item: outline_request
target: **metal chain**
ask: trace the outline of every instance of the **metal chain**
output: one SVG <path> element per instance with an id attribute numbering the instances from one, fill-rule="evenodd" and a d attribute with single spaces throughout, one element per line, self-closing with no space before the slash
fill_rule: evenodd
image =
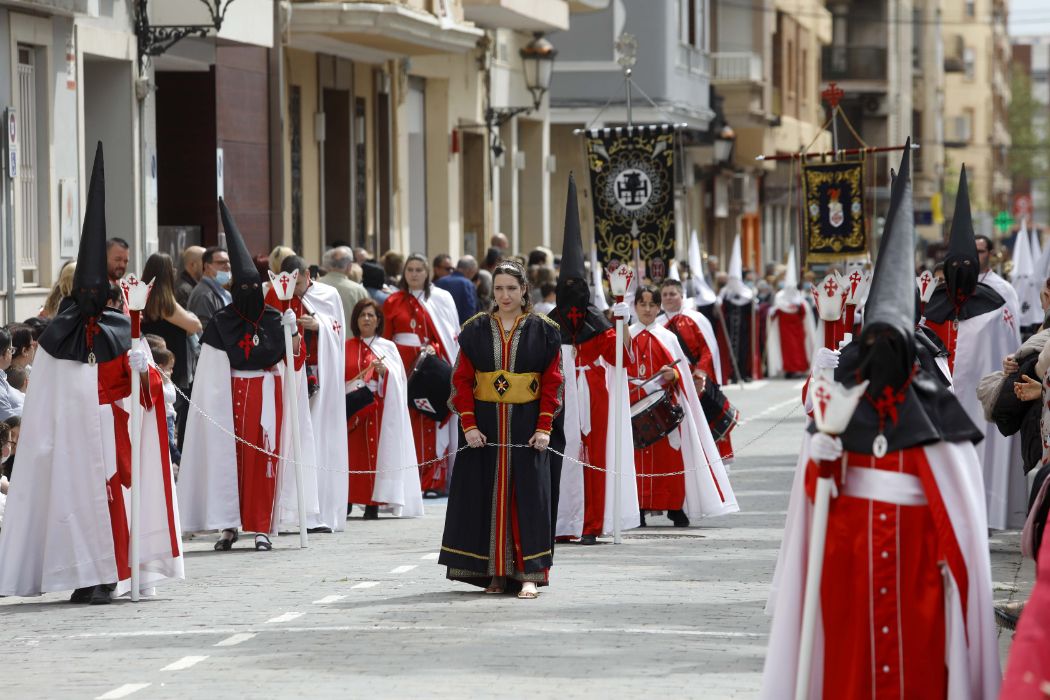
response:
<path id="1" fill-rule="evenodd" d="M 333 472 L 354 475 L 379 473 L 379 469 L 369 470 L 354 470 L 326 467 L 298 461 L 271 451 L 263 447 L 258 446 L 228 430 L 203 410 L 177 386 L 173 384 L 176 392 L 198 413 L 223 433 L 240 443 L 260 453 L 286 463 L 320 471 Z M 802 405 L 800 402 L 766 430 L 723 458 L 734 457 L 742 451 L 763 438 L 795 414 Z M 445 460 L 467 449 L 474 449 L 467 445 L 463 445 L 457 449 L 440 456 L 415 464 L 382 470 L 384 473 L 416 469 Z M 617 470 L 611 468 L 604 468 L 576 459 L 548 446 L 547 450 L 584 468 L 615 475 Z M 681 471 L 652 474 L 635 473 L 636 478 L 658 478 L 683 475 L 700 471 L 696 468 L 690 468 Z M 534 449 L 531 445 L 512 443 L 486 443 L 485 447 L 522 448 Z"/>

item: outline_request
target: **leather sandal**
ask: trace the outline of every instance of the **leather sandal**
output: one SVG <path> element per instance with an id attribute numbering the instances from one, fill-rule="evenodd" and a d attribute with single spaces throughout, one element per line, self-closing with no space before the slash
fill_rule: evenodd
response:
<path id="1" fill-rule="evenodd" d="M 255 536 L 255 549 L 258 551 L 268 551 L 272 550 L 272 544 L 268 536 L 258 532 Z"/>
<path id="2" fill-rule="evenodd" d="M 238 541 L 239 537 L 237 531 L 232 529 L 223 529 L 221 538 L 214 544 L 214 551 L 230 551 L 234 543 Z M 225 537 L 226 533 L 233 533 L 232 539 Z"/>

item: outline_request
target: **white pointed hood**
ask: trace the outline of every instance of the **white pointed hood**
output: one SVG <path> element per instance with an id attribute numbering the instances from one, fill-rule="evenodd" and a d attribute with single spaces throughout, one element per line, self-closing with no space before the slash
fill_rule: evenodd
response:
<path id="1" fill-rule="evenodd" d="M 1021 317 L 1020 322 L 1022 326 L 1042 323 L 1043 317 L 1039 296 L 1040 285 L 1044 283 L 1045 277 L 1037 276 L 1032 252 L 1030 235 L 1023 221 L 1017 235 L 1012 256 L 1013 264 L 1013 270 L 1011 276 L 1011 284 L 1017 293 Z"/>
<path id="2" fill-rule="evenodd" d="M 749 302 L 753 299 L 754 293 L 743 281 L 741 242 L 740 236 L 738 233 L 734 240 L 729 266 L 727 271 L 728 281 L 720 293 L 720 297 L 739 305 Z"/>
<path id="3" fill-rule="evenodd" d="M 692 230 L 688 253 L 690 271 L 694 281 L 693 288 L 694 301 L 696 306 L 706 306 L 712 304 L 717 300 L 717 296 L 706 279 L 697 230 Z"/>

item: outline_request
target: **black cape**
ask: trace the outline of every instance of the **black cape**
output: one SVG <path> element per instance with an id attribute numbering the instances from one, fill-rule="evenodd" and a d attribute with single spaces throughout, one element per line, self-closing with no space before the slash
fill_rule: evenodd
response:
<path id="1" fill-rule="evenodd" d="M 205 328 L 201 341 L 226 353 L 230 361 L 231 369 L 247 371 L 265 370 L 281 362 L 285 355 L 284 334 L 281 324 L 281 312 L 270 306 L 266 306 L 259 322 L 257 333 L 255 325 L 245 320 L 231 304 L 218 311 Z M 249 341 L 257 334 L 260 340 L 258 346 L 243 344 L 246 337 Z"/>
<path id="2" fill-rule="evenodd" d="M 726 342 L 729 350 L 736 359 L 735 367 L 741 375 L 741 379 L 751 379 L 752 318 L 754 309 L 751 303 L 740 305 L 727 301 L 722 302 L 721 307 L 725 322 Z M 720 324 L 717 328 L 720 333 L 722 329 Z"/>
<path id="3" fill-rule="evenodd" d="M 1005 304 L 1005 300 L 990 286 L 984 283 L 978 283 L 974 291 L 960 307 L 957 320 L 961 321 L 981 315 L 999 308 Z M 935 290 L 929 302 L 925 306 L 924 315 L 929 322 L 942 323 L 948 320 L 956 318 L 954 303 L 950 299 L 946 287 L 942 285 Z"/>
<path id="4" fill-rule="evenodd" d="M 511 493 L 515 499 L 526 578 L 542 585 L 544 570 L 552 566 L 554 530 L 552 471 L 549 451 L 539 452 L 529 447 L 501 448 L 488 446 L 464 451 L 458 454 L 449 489 L 449 498 L 439 563 L 448 567 L 449 578 L 485 587 L 495 575 L 523 578 L 515 569 L 512 543 L 507 558 L 507 570 L 496 572 L 494 566 L 497 544 L 492 538 L 493 508 L 497 495 L 497 465 L 501 450 L 506 449 L 509 457 L 508 492 L 503 494 L 509 507 Z M 560 356 L 561 336 L 557 325 L 532 313 L 519 324 L 511 344 L 511 357 L 504 368 L 497 319 L 486 313 L 468 321 L 459 333 L 460 357 L 466 356 L 477 371 L 543 372 Z M 540 401 L 510 405 L 507 424 L 502 425 L 498 414 L 501 404 L 474 399 L 476 425 L 491 443 L 526 444 L 535 431 L 540 411 Z M 466 445 L 461 429 L 458 443 Z"/>
<path id="5" fill-rule="evenodd" d="M 920 364 L 901 404 L 897 406 L 898 420 L 886 419 L 883 432 L 890 452 L 941 441 L 952 442 L 968 441 L 976 443 L 983 439 L 983 434 L 973 423 L 955 396 L 936 376 L 922 368 Z M 879 415 L 868 398 L 862 398 L 846 430 L 840 437 L 845 449 L 852 452 L 871 455 L 873 443 L 879 432 Z M 857 384 L 861 344 L 851 343 L 841 351 L 839 367 L 835 370 L 835 380 L 850 388 Z"/>
<path id="6" fill-rule="evenodd" d="M 97 319 L 96 326 L 98 332 L 93 336 L 92 348 L 88 348 L 85 329 L 86 323 L 79 307 L 70 297 L 62 302 L 59 314 L 50 322 L 37 343 L 53 358 L 88 363 L 90 353 L 94 353 L 95 361 L 100 363 L 109 361 L 127 352 L 131 347 L 131 326 L 129 317 L 114 309 L 106 308 Z"/>

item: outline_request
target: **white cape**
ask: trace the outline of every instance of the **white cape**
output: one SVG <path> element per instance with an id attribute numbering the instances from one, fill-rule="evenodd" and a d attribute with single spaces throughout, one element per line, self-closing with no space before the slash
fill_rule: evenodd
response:
<path id="1" fill-rule="evenodd" d="M 1001 370 L 1002 358 L 1016 351 L 1020 345 L 1016 314 L 1012 324 L 1006 320 L 1003 307 L 960 322 L 956 347 L 956 356 L 952 380 L 956 396 L 973 422 L 983 433 L 985 439 L 975 447 L 983 468 L 989 528 L 997 530 L 1022 527 L 1026 518 L 1027 506 L 1027 482 L 1021 466 L 1020 447 L 1016 438 L 1002 435 L 994 423 L 986 420 L 976 390 L 980 379 L 987 374 Z"/>
<path id="2" fill-rule="evenodd" d="M 958 596 L 958 585 L 951 570 L 943 565 L 947 619 L 945 661 L 948 668 L 948 699 L 953 700 L 975 700 L 997 697 L 1001 676 L 991 586 L 991 576 L 981 484 L 980 467 L 971 444 L 939 442 L 923 448 L 966 565 L 969 592 L 965 614 Z M 762 697 L 771 700 L 784 697 L 786 689 L 794 689 L 797 669 L 808 549 L 810 504 L 803 491 L 801 475 L 805 467 L 808 438 L 804 443 L 792 495 L 785 534 L 768 609 L 774 614 L 763 675 Z M 819 620 L 815 632 L 810 698 L 822 698 L 824 634 Z"/>
<path id="3" fill-rule="evenodd" d="M 769 311 L 766 336 L 767 373 L 768 377 L 779 377 L 783 372 L 783 358 L 780 334 L 779 312 L 797 314 L 800 308 L 804 311 L 803 316 L 803 327 L 805 335 L 804 344 L 807 359 L 811 361 L 816 348 L 822 347 L 822 338 L 818 341 L 817 332 L 817 327 L 807 307 L 803 304 L 790 304 L 782 299 L 782 291 L 777 293 L 772 307 Z"/>
<path id="4" fill-rule="evenodd" d="M 314 472 L 319 510 L 319 524 L 338 532 L 345 529 L 348 494 L 348 446 L 346 438 L 345 381 L 345 334 L 342 302 L 336 289 L 327 285 L 315 284 L 309 287 L 302 300 L 319 322 L 318 341 L 318 390 L 308 403 L 312 431 L 313 451 L 317 469 L 304 469 Z"/>
<path id="5" fill-rule="evenodd" d="M 34 364 L 36 375 L 24 403 L 16 469 L 11 480 L 3 528 L 0 532 L 0 596 L 28 596 L 118 582 L 106 482 L 116 472 L 116 449 L 112 407 L 99 405 L 97 366 L 55 358 L 39 347 Z M 141 589 L 150 587 L 169 579 L 184 579 L 181 540 L 176 532 L 180 555 L 173 558 L 159 451 L 162 441 L 158 432 L 155 411 L 164 409 L 162 401 L 143 414 L 141 437 L 142 500 L 140 545 Z M 179 525 L 178 501 L 172 493 L 176 529 Z M 122 581 L 118 593 L 128 590 L 128 581 Z"/>
<path id="6" fill-rule="evenodd" d="M 408 408 L 406 373 L 396 345 L 391 341 L 377 335 L 369 343 L 374 354 L 382 358 L 387 370 L 385 381 L 384 407 L 377 453 L 375 484 L 372 497 L 373 501 L 388 504 L 380 508 L 397 517 L 421 517 L 424 512 L 420 481 Z"/>
<path id="7" fill-rule="evenodd" d="M 193 532 L 241 528 L 240 506 L 234 425 L 231 371 L 228 357 L 224 351 L 206 344 L 201 347 L 188 416 L 177 489 L 183 507 L 181 513 L 182 525 L 184 532 Z M 276 504 L 280 502 L 283 473 L 294 467 L 283 460 L 291 458 L 292 450 L 288 428 L 290 421 L 284 419 L 280 450 L 283 459 L 278 462 Z M 277 521 L 274 517 L 271 535 L 276 534 Z"/>
<path id="8" fill-rule="evenodd" d="M 458 312 L 452 295 L 447 291 L 431 284 L 429 300 L 420 292 L 415 294 L 416 298 L 425 308 L 439 335 L 441 343 L 448 355 L 447 360 L 454 368 L 459 351 L 458 338 L 460 326 Z M 459 424 L 458 417 L 453 411 L 449 416 L 444 427 L 436 426 L 436 455 L 443 455 L 451 448 L 454 453 L 457 444 Z M 455 454 L 448 454 L 448 468 L 446 485 L 451 483 L 451 474 L 455 460 Z"/>
<path id="9" fill-rule="evenodd" d="M 724 465 L 712 436 L 692 381 L 684 381 L 677 384 L 677 398 L 685 413 L 685 418 L 677 430 L 672 432 L 670 439 L 679 441 L 686 471 L 685 478 L 686 499 L 683 509 L 690 520 L 739 512 L 739 508 Z M 680 360 L 681 368 L 689 366 L 675 334 L 657 322 L 647 327 L 638 322 L 629 328 L 633 339 L 644 330 L 649 331 L 661 344 L 674 360 Z"/>
<path id="10" fill-rule="evenodd" d="M 620 519 L 621 531 L 640 526 L 640 517 L 628 394 L 625 383 L 618 393 L 622 411 L 621 423 L 606 431 L 606 465 L 595 465 L 607 468 L 605 483 L 603 535 L 615 532 L 615 494 L 616 484 L 614 459 L 616 439 L 621 440 Z M 582 461 L 582 433 L 590 431 L 589 393 L 586 382 L 591 379 L 591 371 L 575 371 L 573 345 L 562 345 L 562 365 L 564 374 L 563 417 L 566 440 L 565 455 Z M 569 459 L 562 459 L 562 465 L 556 535 L 578 537 L 582 534 L 585 516 L 584 466 Z M 614 395 L 615 369 L 601 361 L 606 368 L 606 386 L 610 396 Z M 610 424 L 614 419 L 614 408 L 610 404 L 609 413 Z"/>
<path id="11" fill-rule="evenodd" d="M 1017 292 L 1011 284 L 1001 276 L 993 270 L 981 275 L 979 281 L 991 286 L 1006 302 L 1007 307 L 1015 319 L 1020 319 L 1020 302 Z M 1013 350 L 1017 349 L 1016 345 Z"/>
<path id="12" fill-rule="evenodd" d="M 674 314 L 663 310 L 664 319 L 662 322 L 666 323 L 676 315 L 681 314 L 685 315 L 696 323 L 712 356 L 715 374 L 715 381 L 721 386 L 723 382 L 720 351 L 713 325 L 706 316 L 688 305 L 689 300 L 684 300 L 682 309 Z"/>

